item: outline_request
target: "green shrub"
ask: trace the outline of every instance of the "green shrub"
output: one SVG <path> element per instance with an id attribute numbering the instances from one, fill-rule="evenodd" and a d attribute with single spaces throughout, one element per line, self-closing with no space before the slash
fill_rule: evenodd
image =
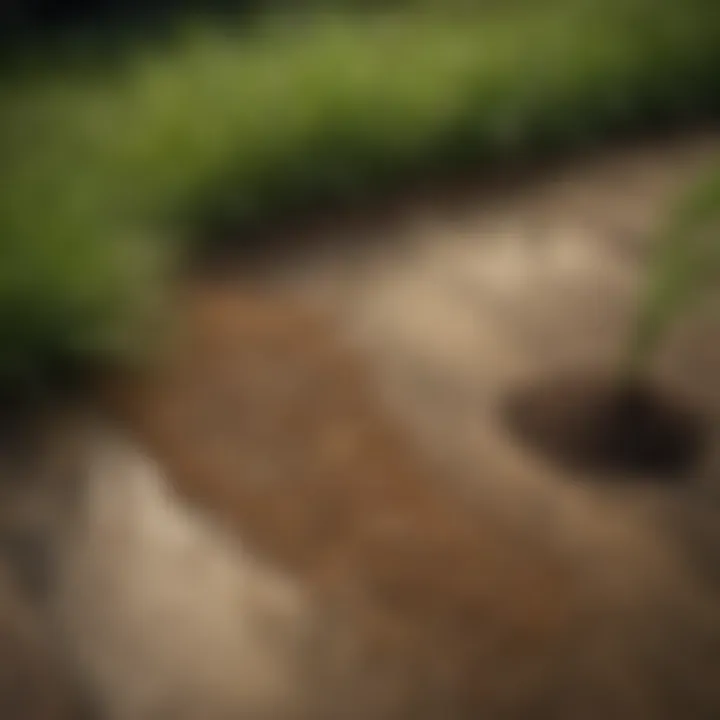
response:
<path id="1" fill-rule="evenodd" d="M 546 5 L 519 3 L 511 10 L 464 19 L 414 12 L 347 18 L 326 13 L 302 24 L 270 23 L 239 39 L 231 31 L 190 24 L 168 44 L 135 46 L 116 67 L 68 66 L 7 76 L 0 87 L 0 163 L 3 187 L 0 210 L 0 376 L 6 380 L 45 373 L 48 365 L 115 359 L 144 344 L 142 317 L 165 286 L 165 268 L 182 250 L 189 231 L 200 217 L 222 218 L 239 224 L 270 218 L 284 209 L 376 192 L 419 172 L 496 162 L 603 139 L 612 134 L 659 123 L 679 122 L 720 109 L 720 21 L 702 0 L 689 0 L 681 7 L 662 0 L 609 0 L 605 3 L 556 0 Z"/>

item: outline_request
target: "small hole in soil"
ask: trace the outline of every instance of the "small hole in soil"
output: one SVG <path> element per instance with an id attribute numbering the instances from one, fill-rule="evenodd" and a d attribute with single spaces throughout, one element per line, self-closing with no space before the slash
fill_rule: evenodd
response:
<path id="1" fill-rule="evenodd" d="M 582 471 L 624 478 L 638 476 L 659 481 L 683 480 L 701 459 L 705 447 L 707 426 L 702 417 L 679 398 L 664 389 L 650 385 L 620 386 L 601 376 L 565 376 L 552 378 L 512 394 L 505 405 L 504 414 L 508 426 L 517 438 L 555 462 Z"/>

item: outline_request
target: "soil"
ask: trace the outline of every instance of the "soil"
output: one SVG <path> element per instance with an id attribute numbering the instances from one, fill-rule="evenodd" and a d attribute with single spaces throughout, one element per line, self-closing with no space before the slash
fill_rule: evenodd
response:
<path id="1" fill-rule="evenodd" d="M 15 584 L 3 563 L 0 567 L 0 716 L 5 720 L 92 720 L 78 696 L 74 694 L 71 680 L 52 643 L 40 610 L 29 605 L 21 590 Z"/>
<path id="2" fill-rule="evenodd" d="M 150 372 L 109 387 L 107 405 L 138 446 L 160 463 L 176 491 L 233 533 L 253 556 L 298 582 L 320 608 L 320 633 L 304 662 L 314 703 L 328 704 L 327 714 L 308 711 L 307 718 L 338 717 L 351 706 L 360 718 L 445 717 L 449 705 L 458 720 L 475 718 L 582 717 L 604 697 L 598 716 L 630 720 L 687 717 L 659 712 L 666 705 L 720 709 L 716 673 L 707 664 L 706 648 L 720 642 L 720 626 L 707 611 L 707 598 L 664 544 L 635 517 L 608 509 L 595 498 L 562 509 L 569 497 L 557 478 L 538 476 L 546 488 L 564 538 L 541 532 L 537 518 L 513 520 L 498 502 L 469 503 L 446 464 L 422 447 L 413 432 L 380 400 L 367 359 L 342 339 L 329 318 L 303 308 L 294 295 L 243 284 L 194 284 L 180 306 L 184 323 L 172 355 Z M 494 456 L 475 468 L 478 483 L 502 481 Z M 510 475 L 501 500 L 522 507 L 533 495 L 518 496 Z M 687 645 L 682 657 L 674 649 L 680 640 Z M 668 677 L 658 685 L 656 672 Z"/>
<path id="3" fill-rule="evenodd" d="M 659 355 L 651 381 L 660 394 L 641 388 L 620 402 L 603 378 L 582 378 L 586 368 L 613 368 L 622 347 L 655 229 L 672 197 L 711 160 L 720 147 L 716 133 L 703 133 L 671 141 L 663 140 L 549 168 L 543 176 L 474 194 L 467 188 L 456 197 L 412 199 L 375 219 L 338 221 L 317 229 L 312 246 L 283 260 L 277 246 L 297 247 L 302 239 L 291 234 L 268 245 L 266 263 L 229 262 L 188 282 L 177 315 L 189 321 L 189 334 L 207 338 L 180 347 L 152 384 L 167 406 L 149 410 L 156 432 L 173 435 L 172 444 L 184 452 L 168 467 L 181 475 L 204 453 L 228 478 L 240 471 L 241 447 L 261 447 L 249 418 L 233 421 L 230 387 L 251 384 L 251 365 L 280 362 L 275 377 L 300 377 L 307 366 L 333 367 L 332 341 L 345 348 L 366 373 L 367 398 L 360 401 L 353 372 L 324 384 L 319 368 L 294 391 L 290 381 L 258 385 L 252 406 L 274 442 L 272 464 L 289 469 L 304 463 L 310 474 L 315 458 L 293 456 L 301 438 L 323 438 L 348 409 L 341 403 L 369 405 L 384 424 L 399 428 L 424 454 L 412 464 L 435 463 L 441 467 L 447 494 L 459 490 L 532 538 L 539 534 L 563 544 L 582 516 L 588 542 L 607 543 L 608 515 L 627 516 L 628 527 L 684 526 L 689 510 L 667 494 L 668 487 L 690 489 L 699 508 L 720 491 L 720 447 L 716 419 L 720 414 L 720 335 L 715 317 L 692 316 Z M 195 422 L 173 421 L 173 413 L 195 418 L 220 414 L 228 424 L 207 434 Z M 639 475 L 658 486 L 626 491 L 627 483 L 576 483 L 583 478 L 598 480 Z M 528 407 L 521 422 L 510 422 L 504 410 L 516 400 Z M 371 453 L 362 453 L 363 474 L 371 478 L 378 471 Z M 226 347 L 245 335 L 249 348 L 236 358 Z M 321 318 L 331 342 L 310 328 L 313 316 Z M 221 296 L 243 308 L 223 311 Z M 521 431 L 532 417 L 530 438 Z M 576 380 L 563 381 L 568 368 Z"/>
<path id="4" fill-rule="evenodd" d="M 449 699 L 458 718 L 713 718 L 720 713 L 718 682 L 720 509 L 710 501 L 720 493 L 720 337 L 716 319 L 697 315 L 670 342 L 657 363 L 653 385 L 619 398 L 600 375 L 583 375 L 585 368 L 613 368 L 652 239 L 650 233 L 672 195 L 719 149 L 717 136 L 703 135 L 561 166 L 525 185 L 398 207 L 391 221 L 325 228 L 314 247 L 283 262 L 275 244 L 262 264 L 224 263 L 223 272 L 191 277 L 180 290 L 178 344 L 143 375 L 115 379 L 105 388 L 104 407 L 157 462 L 181 494 L 234 532 L 252 552 L 312 588 L 323 607 L 351 609 L 364 639 L 365 664 L 379 663 L 377 682 L 400 678 L 400 711 L 382 717 L 446 717 Z M 352 707 L 359 718 L 383 716 L 364 711 L 371 694 L 360 684 L 332 718 Z M 651 483 L 595 482 L 639 473 Z"/>
<path id="5" fill-rule="evenodd" d="M 617 378 L 587 374 L 555 378 L 515 394 L 505 408 L 508 426 L 518 437 L 553 460 L 607 479 L 624 480 L 640 478 L 671 482 L 685 480 L 701 460 L 711 427 L 700 414 L 667 391 L 649 384 L 621 385 Z"/>

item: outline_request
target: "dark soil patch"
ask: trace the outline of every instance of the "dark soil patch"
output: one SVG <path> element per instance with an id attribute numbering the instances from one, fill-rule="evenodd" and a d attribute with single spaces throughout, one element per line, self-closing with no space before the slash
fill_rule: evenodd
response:
<path id="1" fill-rule="evenodd" d="M 591 374 L 570 376 L 558 376 L 522 389 L 511 396 L 503 411 L 509 428 L 520 440 L 554 461 L 574 469 L 617 479 L 638 477 L 665 482 L 685 480 L 702 458 L 707 440 L 708 428 L 704 418 L 685 399 L 665 388 L 648 383 L 619 386 L 609 377 Z"/>

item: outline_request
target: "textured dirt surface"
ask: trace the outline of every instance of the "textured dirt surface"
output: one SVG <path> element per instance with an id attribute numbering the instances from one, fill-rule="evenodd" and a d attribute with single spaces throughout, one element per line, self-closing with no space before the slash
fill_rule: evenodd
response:
<path id="1" fill-rule="evenodd" d="M 720 492 L 720 446 L 712 436 L 699 463 L 674 487 L 654 487 L 651 475 L 646 483 L 595 483 L 599 474 L 557 465 L 509 432 L 502 411 L 510 397 L 527 389 L 562 385 L 566 373 L 603 377 L 620 356 L 653 234 L 678 192 L 718 155 L 720 144 L 715 134 L 705 133 L 672 141 L 653 142 L 559 165 L 514 185 L 415 198 L 386 212 L 379 221 L 335 221 L 314 239 L 314 251 L 296 254 L 284 268 L 276 251 L 269 252 L 269 269 L 250 269 L 252 282 L 294 292 L 300 302 L 328 317 L 344 341 L 360 353 L 372 369 L 374 383 L 387 408 L 449 470 L 448 481 L 457 481 L 482 503 L 517 522 L 532 535 L 555 534 L 562 545 L 582 526 L 584 535 L 612 542 L 615 525 L 607 516 L 632 514 L 631 524 L 648 524 L 677 542 L 705 572 L 712 572 L 718 523 L 715 519 Z M 661 389 L 698 412 L 702 422 L 717 428 L 720 400 L 720 329 L 715 311 L 697 312 L 674 331 L 653 368 Z M 229 264 L 227 276 L 241 288 L 244 276 Z M 290 234 L 278 244 L 291 247 L 303 240 Z"/>
<path id="2" fill-rule="evenodd" d="M 69 655 L 110 720 L 225 720 L 230 717 L 270 720 L 446 720 L 575 720 L 708 720 L 720 716 L 720 442 L 720 336 L 716 317 L 699 315 L 678 332 L 657 366 L 657 383 L 708 419 L 707 450 L 699 462 L 671 485 L 649 475 L 608 484 L 602 472 L 572 469 L 537 453 L 509 430 L 501 409 L 520 387 L 562 388 L 566 370 L 604 372 L 618 355 L 651 229 L 674 192 L 720 145 L 713 138 L 700 137 L 569 164 L 517 188 L 407 204 L 389 221 L 327 229 L 326 241 L 282 264 L 276 254 L 264 268 L 229 267 L 224 279 L 189 281 L 178 303 L 179 343 L 155 368 L 107 387 L 106 407 L 136 444 L 89 442 L 91 457 L 68 484 L 61 477 L 18 484 L 16 471 L 0 467 L 3 497 L 0 525 L 39 541 L 46 567 L 36 578 L 38 556 L 24 557 L 2 541 L 2 562 L 16 577 L 12 587 L 0 587 L 0 633 L 15 584 L 27 586 L 37 598 L 27 607 L 53 606 Z M 48 668 L 56 657 L 23 639 Z M 0 664 L 0 682 L 13 682 L 12 666 Z M 137 459 L 143 449 L 158 465 Z"/>
<path id="3" fill-rule="evenodd" d="M 334 319 L 346 339 L 371 360 L 386 406 L 410 428 L 425 448 L 437 454 L 483 503 L 497 503 L 498 511 L 513 514 L 526 526 L 557 534 L 581 521 L 588 533 L 608 534 L 608 503 L 620 516 L 628 512 L 668 533 L 679 533 L 685 541 L 704 542 L 718 525 L 713 519 L 720 488 L 720 448 L 713 438 L 685 484 L 661 488 L 650 483 L 579 483 L 599 477 L 554 464 L 509 433 L 500 410 L 515 392 L 544 385 L 561 386 L 566 374 L 605 374 L 620 355 L 642 279 L 642 268 L 656 228 L 679 190 L 719 154 L 717 137 L 705 135 L 610 153 L 583 163 L 570 162 L 509 192 L 502 186 L 497 193 L 411 205 L 386 228 L 387 237 L 374 237 L 367 253 L 335 252 L 329 239 L 325 251 L 290 269 L 281 280 Z M 655 379 L 665 390 L 698 411 L 715 429 L 720 408 L 720 327 L 715 310 L 697 313 L 674 331 L 655 365 Z M 383 234 L 383 227 L 359 231 Z"/>
<path id="4" fill-rule="evenodd" d="M 57 656 L 38 613 L 33 611 L 25 598 L 5 572 L 0 581 L 0 717 L 9 720 L 81 720 L 80 709 L 73 704 L 72 694 L 68 689 L 68 678 L 65 674 L 60 660 Z"/>
<path id="5" fill-rule="evenodd" d="M 272 273 L 190 284 L 178 308 L 184 331 L 172 356 L 147 378 L 112 388 L 114 409 L 183 494 L 227 524 L 258 556 L 284 569 L 318 595 L 320 604 L 340 613 L 361 649 L 355 666 L 344 656 L 331 683 L 348 694 L 328 715 L 355 707 L 358 717 L 444 717 L 449 706 L 457 717 L 714 717 L 720 707 L 720 619 L 715 612 L 714 546 L 717 437 L 711 435 L 705 457 L 672 487 L 655 483 L 651 472 L 641 482 L 604 484 L 601 476 L 554 464 L 518 440 L 504 422 L 500 408 L 512 391 L 578 368 L 604 371 L 618 356 L 651 230 L 673 192 L 698 169 L 716 144 L 706 137 L 663 148 L 645 148 L 562 170 L 510 195 L 412 208 L 386 231 L 393 236 L 350 251 L 340 238 L 284 268 L 277 261 Z M 712 419 L 720 409 L 720 347 L 717 324 L 698 316 L 658 362 L 658 381 Z M 386 699 L 375 709 L 362 703 L 380 695 Z"/>
<path id="6" fill-rule="evenodd" d="M 282 570 L 308 593 L 318 616 L 301 662 L 308 674 L 304 684 L 312 696 L 301 718 L 329 718 L 351 711 L 359 718 L 442 718 L 450 710 L 455 718 L 570 718 L 574 717 L 673 718 L 692 705 L 697 717 L 720 707 L 714 653 L 720 642 L 720 621 L 711 610 L 713 597 L 687 574 L 661 535 L 632 516 L 591 501 L 565 509 L 561 538 L 538 534 L 537 517 L 518 522 L 502 510 L 500 493 L 493 504 L 468 503 L 441 460 L 424 451 L 379 402 L 365 369 L 328 324 L 317 321 L 290 296 L 231 286 L 193 287 L 183 308 L 187 324 L 171 360 L 146 377 L 113 388 L 112 405 L 137 443 L 166 469 L 172 486 L 236 535 L 254 556 Z M 474 468 L 478 482 L 498 482 L 492 456 Z M 571 502 L 573 497 L 558 485 L 547 498 L 550 505 Z M 502 500 L 521 506 L 527 500 L 509 485 Z M 568 518 L 598 525 L 568 526 Z M 681 662 L 675 648 L 679 642 L 685 648 Z"/>

